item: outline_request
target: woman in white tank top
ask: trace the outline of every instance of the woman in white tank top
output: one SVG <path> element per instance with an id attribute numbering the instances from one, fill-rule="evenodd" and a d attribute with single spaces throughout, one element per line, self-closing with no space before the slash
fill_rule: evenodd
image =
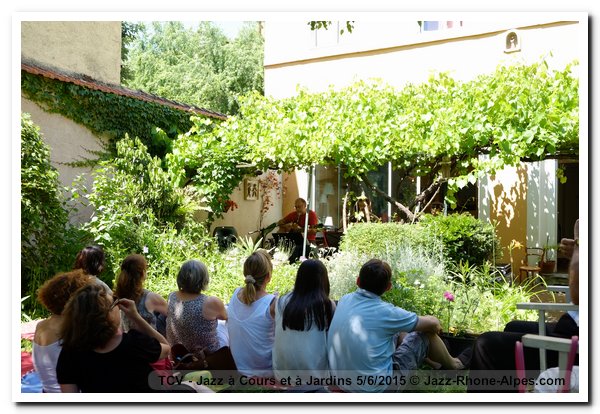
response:
<path id="1" fill-rule="evenodd" d="M 240 373 L 247 376 L 264 377 L 272 377 L 272 350 L 274 338 L 274 313 L 275 295 L 267 293 L 266 287 L 271 279 L 272 271 L 272 266 L 270 258 L 264 250 L 258 250 L 247 258 L 244 264 L 245 287 L 235 289 L 228 307 L 228 329 L 231 352 Z"/>

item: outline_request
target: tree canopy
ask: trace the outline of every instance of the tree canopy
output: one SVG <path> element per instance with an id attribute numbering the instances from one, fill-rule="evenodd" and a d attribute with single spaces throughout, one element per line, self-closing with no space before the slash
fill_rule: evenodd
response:
<path id="1" fill-rule="evenodd" d="M 210 22 L 201 22 L 196 29 L 187 28 L 180 22 L 153 22 L 150 27 L 137 28 L 134 33 L 135 39 L 129 41 L 124 67 L 128 75 L 123 81 L 127 87 L 146 91 L 167 98 L 227 114 L 236 114 L 238 107 L 237 96 L 255 90 L 263 93 L 263 39 L 259 31 L 257 23 L 246 23 L 234 40 L 229 40 L 222 30 Z"/>
<path id="2" fill-rule="evenodd" d="M 423 207 L 444 183 L 448 184 L 447 200 L 452 204 L 454 192 L 479 178 L 520 162 L 578 155 L 579 113 L 578 77 L 571 71 L 577 63 L 573 62 L 563 70 L 550 70 L 545 60 L 531 65 L 499 66 L 494 73 L 482 75 L 468 82 L 460 82 L 443 73 L 432 75 L 427 83 L 408 85 L 399 91 L 381 82 L 359 82 L 339 90 L 331 89 L 321 93 L 310 93 L 301 89 L 296 97 L 278 100 L 252 92 L 241 100 L 240 114 L 218 125 L 210 125 L 210 120 L 198 120 L 194 129 L 178 139 L 171 161 L 180 166 L 188 165 L 187 176 L 206 187 L 205 173 L 192 178 L 194 171 L 220 171 L 231 180 L 220 180 L 211 191 L 223 199 L 234 187 L 232 183 L 250 171 L 237 168 L 243 162 L 262 170 L 275 169 L 286 171 L 305 169 L 315 164 L 344 166 L 347 176 L 359 179 L 399 208 L 408 220 L 415 220 L 415 206 Z M 404 176 L 431 176 L 434 182 L 408 205 L 387 197 L 368 180 L 367 173 L 389 162 Z"/>

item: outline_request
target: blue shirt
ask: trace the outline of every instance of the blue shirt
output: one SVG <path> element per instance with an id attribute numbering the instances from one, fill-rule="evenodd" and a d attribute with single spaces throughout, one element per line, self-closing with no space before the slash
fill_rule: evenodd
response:
<path id="1" fill-rule="evenodd" d="M 359 384 L 359 376 L 380 376 L 389 377 L 393 375 L 392 356 L 395 350 L 394 335 L 399 332 L 410 332 L 414 330 L 418 320 L 418 315 L 395 306 L 382 300 L 381 297 L 369 291 L 359 288 L 354 292 L 346 295 L 341 298 L 338 304 L 330 326 L 327 339 L 328 357 L 331 375 L 345 380 L 338 382 L 339 387 L 349 392 L 383 392 L 387 387 L 385 383 L 367 384 Z"/>

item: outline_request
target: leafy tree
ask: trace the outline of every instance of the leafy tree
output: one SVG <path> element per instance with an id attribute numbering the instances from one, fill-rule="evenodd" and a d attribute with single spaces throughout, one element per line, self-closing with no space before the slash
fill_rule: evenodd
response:
<path id="1" fill-rule="evenodd" d="M 229 197 L 248 171 L 238 167 L 239 161 L 245 158 L 248 150 L 243 141 L 237 142 L 219 135 L 219 131 L 213 134 L 215 126 L 208 118 L 192 117 L 194 125 L 190 131 L 175 141 L 172 153 L 167 155 L 167 165 L 175 178 L 174 183 L 180 187 L 191 187 L 196 189 L 198 199 L 205 203 L 209 212 L 208 222 L 210 222 L 225 211 Z"/>
<path id="2" fill-rule="evenodd" d="M 122 41 L 121 54 L 121 82 L 124 83 L 131 78 L 132 75 L 128 67 L 123 63 L 127 61 L 131 43 L 136 37 L 145 27 L 143 23 L 123 22 L 121 24 L 121 37 Z"/>
<path id="3" fill-rule="evenodd" d="M 330 89 L 322 93 L 311 94 L 301 89 L 296 97 L 279 100 L 252 93 L 243 98 L 239 116 L 233 116 L 212 130 L 212 138 L 197 136 L 198 130 L 179 137 L 181 151 L 177 156 L 183 160 L 207 159 L 206 154 L 210 155 L 210 164 L 229 172 L 232 182 L 212 183 L 223 191 L 232 187 L 237 165 L 244 161 L 262 170 L 269 168 L 286 171 L 307 168 L 315 164 L 344 166 L 347 176 L 357 178 L 399 208 L 406 220 L 416 220 L 415 207 L 423 209 L 444 186 L 448 186 L 447 201 L 454 203 L 454 192 L 479 178 L 520 162 L 577 155 L 579 126 L 578 78 L 571 72 L 573 64 L 560 71 L 550 70 L 545 61 L 530 65 L 500 66 L 494 73 L 481 75 L 469 82 L 458 82 L 446 74 L 433 75 L 426 83 L 407 86 L 399 91 L 380 82 L 359 82 L 340 90 Z M 432 184 L 407 205 L 388 196 L 369 180 L 367 173 L 391 161 L 401 176 L 433 176 Z M 204 145 L 186 146 L 185 140 L 202 141 Z M 211 145 L 217 145 L 220 151 L 203 152 Z M 226 148 L 236 149 L 227 153 Z"/>
<path id="4" fill-rule="evenodd" d="M 126 136 L 116 143 L 117 156 L 113 159 L 102 161 L 93 174 L 94 182 L 90 192 L 80 183 L 72 190 L 75 198 L 87 198 L 86 204 L 93 206 L 94 214 L 90 221 L 83 224 L 82 229 L 90 235 L 94 242 L 103 246 L 107 257 L 107 271 L 101 277 L 110 284 L 121 261 L 127 254 L 144 252 L 152 255 L 153 265 L 152 274 L 166 277 L 173 271 L 175 259 L 181 260 L 180 247 L 166 245 L 174 241 L 188 248 L 197 247 L 204 247 L 206 228 L 193 220 L 193 213 L 201 207 L 195 202 L 196 196 L 193 187 L 183 188 L 177 185 L 178 181 L 171 170 L 163 168 L 161 158 L 151 156 L 146 146 L 138 138 L 132 139 Z M 163 267 L 166 261 L 170 266 Z"/>
<path id="5" fill-rule="evenodd" d="M 135 89 L 141 89 L 160 96 L 227 114 L 235 114 L 238 108 L 237 96 L 252 90 L 263 91 L 263 40 L 256 23 L 247 23 L 233 41 L 229 40 L 219 28 L 210 22 L 200 22 L 198 29 L 188 29 L 180 22 L 153 22 L 150 29 L 145 27 L 141 30 L 135 40 L 131 42 L 125 68 L 132 74 L 125 82 L 125 86 Z"/>

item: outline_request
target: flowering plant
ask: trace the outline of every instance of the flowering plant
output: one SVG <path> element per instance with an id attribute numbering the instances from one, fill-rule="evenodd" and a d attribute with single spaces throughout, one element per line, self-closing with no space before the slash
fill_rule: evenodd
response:
<path id="1" fill-rule="evenodd" d="M 239 207 L 233 200 L 229 199 L 225 202 L 225 206 L 224 211 L 227 212 L 231 210 L 232 211 Z"/>
<path id="2" fill-rule="evenodd" d="M 451 309 L 452 301 L 453 303 L 455 298 L 454 295 L 449 291 L 444 291 L 443 296 L 444 298 L 447 302 L 446 310 L 447 310 L 446 332 L 450 332 L 450 327 L 451 313 Z"/>
<path id="3" fill-rule="evenodd" d="M 264 176 L 259 179 L 259 186 L 261 190 L 261 206 L 259 222 L 259 227 L 262 227 L 264 216 L 270 208 L 274 206 L 273 190 L 275 193 L 275 197 L 280 200 L 283 194 L 283 193 L 277 173 L 275 171 L 269 170 Z"/>
<path id="4" fill-rule="evenodd" d="M 464 265 L 460 264 L 455 271 L 451 271 L 448 280 L 447 290 L 443 291 L 443 300 L 446 310 L 446 323 L 445 330 L 448 334 L 455 335 L 466 333 L 470 320 L 475 314 L 480 302 L 483 286 L 479 280 L 479 273 L 476 266 Z"/>

